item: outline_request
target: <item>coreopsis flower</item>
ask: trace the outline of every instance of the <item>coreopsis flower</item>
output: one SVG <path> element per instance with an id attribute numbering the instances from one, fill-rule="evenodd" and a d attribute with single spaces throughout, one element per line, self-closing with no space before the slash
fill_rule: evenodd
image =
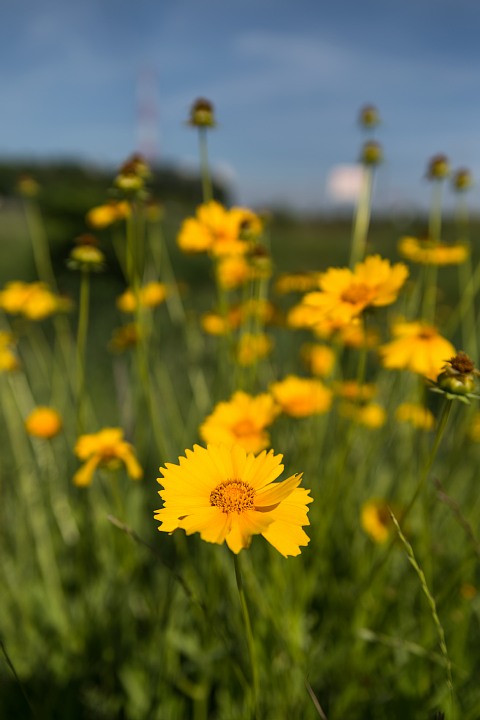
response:
<path id="1" fill-rule="evenodd" d="M 11 333 L 4 331 L 0 331 L 0 372 L 11 372 L 17 370 L 19 367 L 19 362 L 13 351 L 14 345 L 14 339 Z"/>
<path id="2" fill-rule="evenodd" d="M 415 263 L 441 266 L 462 264 L 468 257 L 469 253 L 469 249 L 467 245 L 461 243 L 451 244 L 413 237 L 405 236 L 399 241 L 398 248 L 400 254 L 406 259 Z"/>
<path id="3" fill-rule="evenodd" d="M 377 429 L 383 426 L 386 421 L 386 413 L 384 408 L 379 404 L 375 402 L 363 403 L 350 403 L 344 402 L 339 407 L 339 412 L 341 416 L 352 420 L 371 429 Z"/>
<path id="4" fill-rule="evenodd" d="M 271 351 L 273 347 L 273 342 L 270 337 L 263 333 L 245 333 L 241 335 L 237 345 L 236 352 L 237 363 L 242 366 L 249 366 L 254 365 L 260 360 L 268 355 Z"/>
<path id="5" fill-rule="evenodd" d="M 301 354 L 304 361 L 308 366 L 312 374 L 318 377 L 328 377 L 331 373 L 335 364 L 336 355 L 332 349 L 326 345 L 320 344 L 306 344 L 301 349 Z"/>
<path id="6" fill-rule="evenodd" d="M 215 127 L 214 105 L 210 101 L 204 98 L 198 98 L 192 105 L 190 111 L 190 116 L 188 122 L 189 125 L 201 128 L 211 128 Z"/>
<path id="7" fill-rule="evenodd" d="M 150 169 L 144 158 L 140 154 L 135 153 L 122 165 L 115 179 L 114 183 L 117 188 L 127 195 L 136 195 L 143 190 L 146 181 L 151 175 Z"/>
<path id="8" fill-rule="evenodd" d="M 203 331 L 209 335 L 220 336 L 225 335 L 232 331 L 233 327 L 228 316 L 227 317 L 215 312 L 209 312 L 201 315 L 200 321 Z"/>
<path id="9" fill-rule="evenodd" d="M 218 201 L 213 200 L 198 207 L 195 218 L 187 218 L 183 223 L 177 238 L 177 242 L 181 250 L 187 253 L 210 252 L 215 256 L 243 254 L 249 251 L 249 241 L 256 238 L 263 228 L 260 219 L 250 210 L 242 208 L 225 209 Z"/>
<path id="10" fill-rule="evenodd" d="M 281 295 L 295 292 L 300 293 L 304 293 L 318 288 L 318 284 L 320 273 L 316 272 L 298 272 L 294 273 L 284 273 L 280 275 L 275 282 L 274 287 L 275 292 Z"/>
<path id="11" fill-rule="evenodd" d="M 236 255 L 223 256 L 220 258 L 216 266 L 216 273 L 219 285 L 226 290 L 231 290 L 241 286 L 253 278 L 252 268 L 249 262 L 244 255 Z"/>
<path id="12" fill-rule="evenodd" d="M 378 109 L 373 105 L 369 104 L 362 107 L 359 113 L 359 123 L 362 128 L 370 130 L 375 127 L 380 123 L 380 119 Z"/>
<path id="13" fill-rule="evenodd" d="M 279 410 L 271 396 L 266 393 L 255 396 L 250 395 L 242 391 L 236 391 L 230 400 L 218 403 L 211 414 L 204 421 L 199 429 L 200 436 L 206 443 L 221 444 L 228 446 L 235 444 L 241 445 L 247 452 L 258 453 L 270 446 L 270 438 L 266 429 L 277 417 Z"/>
<path id="14" fill-rule="evenodd" d="M 153 281 L 146 284 L 139 289 L 138 296 L 139 303 L 141 307 L 146 307 L 152 309 L 163 303 L 167 296 L 167 287 L 162 283 Z M 135 313 L 137 302 L 133 290 L 129 288 L 121 295 L 117 299 L 116 303 L 119 310 L 124 313 Z"/>
<path id="15" fill-rule="evenodd" d="M 432 390 L 445 395 L 448 399 L 452 400 L 456 399 L 468 404 L 470 398 L 478 399 L 480 396 L 475 393 L 476 387 L 476 380 L 480 375 L 480 371 L 476 369 L 474 363 L 467 354 L 463 352 L 459 352 L 445 362 L 439 375 L 433 385 Z"/>
<path id="16" fill-rule="evenodd" d="M 420 321 L 395 323 L 391 331 L 395 339 L 379 348 L 380 355 L 384 366 L 389 369 L 406 369 L 423 376 L 433 381 L 436 380 L 447 358 L 455 354 L 455 350 L 452 344 L 438 333 L 437 329 L 431 325 Z"/>
<path id="17" fill-rule="evenodd" d="M 457 192 L 463 192 L 470 189 L 473 184 L 473 180 L 471 172 L 465 168 L 461 168 L 454 173 L 452 177 L 452 183 L 453 189 Z"/>
<path id="18" fill-rule="evenodd" d="M 128 475 L 134 480 L 141 479 L 143 472 L 138 462 L 132 445 L 123 439 L 123 430 L 119 428 L 110 428 L 105 428 L 94 434 L 86 434 L 79 437 L 75 446 L 75 453 L 84 463 L 75 474 L 73 480 L 77 486 L 88 486 L 91 482 L 95 471 L 99 466 L 111 470 L 115 470 L 123 464 L 126 468 Z"/>
<path id="19" fill-rule="evenodd" d="M 104 269 L 105 265 L 105 254 L 97 247 L 98 241 L 94 236 L 89 234 L 85 234 L 78 237 L 75 241 L 76 245 L 71 251 L 67 261 L 67 265 L 70 269 L 79 270 L 83 272 L 98 272 Z"/>
<path id="20" fill-rule="evenodd" d="M 312 327 L 326 319 L 337 325 L 337 329 L 348 324 L 368 307 L 386 306 L 394 302 L 408 275 L 408 269 L 402 262 L 392 266 L 388 260 L 383 259 L 378 255 L 368 256 L 363 262 L 356 264 L 353 271 L 348 268 L 331 268 L 321 275 L 319 281 L 320 291 L 308 293 L 303 299 L 301 304 L 306 312 L 307 321 Z"/>
<path id="21" fill-rule="evenodd" d="M 297 418 L 310 416 L 314 414 L 326 413 L 330 408 L 332 400 L 332 392 L 319 380 L 315 379 L 303 378 L 293 375 L 289 375 L 282 380 L 274 383 L 270 387 L 270 391 L 275 401 L 280 407 L 283 413 Z"/>
<path id="22" fill-rule="evenodd" d="M 371 383 L 360 383 L 356 380 L 346 380 L 340 382 L 338 381 L 333 383 L 332 388 L 335 395 L 345 400 L 364 402 L 371 400 L 377 394 L 377 387 Z"/>
<path id="23" fill-rule="evenodd" d="M 427 408 L 420 404 L 414 403 L 403 403 L 398 406 L 395 412 L 395 417 L 399 422 L 408 423 L 416 429 L 423 430 L 429 430 L 433 428 L 435 423 L 435 419 L 433 415 Z"/>
<path id="24" fill-rule="evenodd" d="M 119 221 L 126 219 L 131 213 L 131 207 L 129 203 L 125 201 L 118 201 L 112 200 L 112 201 L 103 205 L 92 208 L 86 215 L 86 221 L 89 226 L 95 229 L 101 230 Z"/>
<path id="25" fill-rule="evenodd" d="M 188 535 L 198 532 L 204 541 L 219 544 L 226 542 L 230 550 L 236 554 L 250 545 L 253 535 L 261 535 L 285 557 L 298 555 L 310 540 L 302 527 L 308 525 L 308 504 L 313 500 L 306 489 L 298 487 L 303 474 L 296 474 L 283 481 L 275 482 L 283 470 L 282 455 L 274 455 L 273 451 L 264 451 L 259 455 L 247 454 L 244 448 L 238 445 L 230 447 L 209 445 L 205 448 L 195 444 L 193 450 L 185 450 L 185 457 L 180 457 L 178 464 L 168 463 L 160 470 L 161 476 L 157 480 L 163 488 L 159 492 L 164 504 L 162 508 L 156 511 L 154 516 L 161 524 L 158 530 L 170 533 L 182 528 Z"/>
<path id="26" fill-rule="evenodd" d="M 363 529 L 370 538 L 375 542 L 381 544 L 385 543 L 389 538 L 393 528 L 393 524 L 387 502 L 382 499 L 371 499 L 363 504 L 361 510 L 361 524 Z"/>
<path id="27" fill-rule="evenodd" d="M 120 353 L 137 345 L 140 335 L 139 326 L 135 323 L 130 323 L 114 330 L 108 346 L 111 351 L 115 353 Z"/>
<path id="28" fill-rule="evenodd" d="M 363 164 L 367 166 L 374 166 L 380 164 L 383 160 L 383 150 L 381 145 L 377 142 L 372 140 L 367 140 L 364 144 L 361 152 L 360 159 Z"/>
<path id="29" fill-rule="evenodd" d="M 4 289 L 0 293 L 0 308 L 11 314 L 20 314 L 31 320 L 38 321 L 43 319 L 55 313 L 67 310 L 70 304 L 68 300 L 61 298 L 52 292 L 45 283 L 39 282 L 27 283 L 19 281 L 12 281 L 6 285 Z"/>
<path id="30" fill-rule="evenodd" d="M 450 164 L 448 158 L 443 154 L 437 154 L 431 158 L 429 162 L 427 167 L 427 171 L 426 175 L 428 179 L 437 181 L 445 179 L 450 173 Z"/>
<path id="31" fill-rule="evenodd" d="M 25 427 L 28 434 L 34 437 L 45 439 L 49 439 L 55 436 L 61 431 L 63 424 L 60 414 L 54 408 L 43 406 L 39 406 L 31 412 L 25 421 Z"/>
<path id="32" fill-rule="evenodd" d="M 336 335 L 338 342 L 345 346 L 355 348 L 361 348 L 365 347 L 370 348 L 377 346 L 380 340 L 380 336 L 378 330 L 369 327 L 365 328 L 363 323 L 359 322 L 358 319 L 354 319 L 353 321 L 338 328 Z M 314 330 L 317 334 L 318 325 Z"/>

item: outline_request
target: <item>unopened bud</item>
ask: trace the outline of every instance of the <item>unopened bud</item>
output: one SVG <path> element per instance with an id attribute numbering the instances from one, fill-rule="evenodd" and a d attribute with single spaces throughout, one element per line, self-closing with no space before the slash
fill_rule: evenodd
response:
<path id="1" fill-rule="evenodd" d="M 210 101 L 204 98 L 198 98 L 193 104 L 190 111 L 189 124 L 196 127 L 215 127 L 214 106 Z"/>
<path id="2" fill-rule="evenodd" d="M 438 154 L 431 158 L 428 165 L 427 172 L 427 178 L 433 180 L 442 180 L 446 178 L 450 173 L 450 166 L 448 158 L 442 154 Z"/>
<path id="3" fill-rule="evenodd" d="M 380 119 L 379 114 L 377 108 L 373 105 L 368 104 L 361 108 L 359 115 L 359 124 L 365 129 L 371 129 L 375 127 L 380 123 Z"/>
<path id="4" fill-rule="evenodd" d="M 363 146 L 361 156 L 361 162 L 365 165 L 371 166 L 380 164 L 383 159 L 383 151 L 381 146 L 378 142 L 369 140 Z"/>

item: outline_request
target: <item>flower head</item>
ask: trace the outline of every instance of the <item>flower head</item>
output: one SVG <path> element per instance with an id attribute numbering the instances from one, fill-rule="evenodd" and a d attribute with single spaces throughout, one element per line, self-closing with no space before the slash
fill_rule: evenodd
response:
<path id="1" fill-rule="evenodd" d="M 282 456 L 264 451 L 259 455 L 248 454 L 239 444 L 229 448 L 210 444 L 206 448 L 195 445 L 193 450 L 185 450 L 185 457 L 180 457 L 178 464 L 167 463 L 165 468 L 160 468 L 161 476 L 158 481 L 164 489 L 158 492 L 165 505 L 155 513 L 155 519 L 161 522 L 159 530 L 170 533 L 181 527 L 188 535 L 198 531 L 204 541 L 220 544 L 226 542 L 231 551 L 236 553 L 249 546 L 253 535 L 260 534 L 284 556 L 294 556 L 300 554 L 300 547 L 308 544 L 309 538 L 301 527 L 309 524 L 307 504 L 313 501 L 308 490 L 298 487 L 303 475 L 296 474 L 281 482 L 274 482 L 283 471 Z"/>
<path id="2" fill-rule="evenodd" d="M 445 394 L 448 399 L 457 399 L 462 401 L 468 403 L 468 398 L 478 398 L 479 396 L 475 394 L 476 384 L 476 380 L 480 375 L 473 362 L 467 354 L 461 351 L 446 361 L 441 372 L 438 376 L 431 389 L 437 392 Z"/>
<path id="3" fill-rule="evenodd" d="M 162 283 L 153 281 L 146 284 L 139 289 L 138 297 L 140 306 L 143 307 L 153 308 L 163 303 L 167 296 L 167 287 Z M 119 310 L 124 313 L 135 313 L 137 302 L 133 290 L 129 288 L 121 295 L 117 299 L 116 303 Z"/>
<path id="4" fill-rule="evenodd" d="M 123 430 L 119 428 L 105 428 L 96 433 L 83 435 L 79 437 L 75 446 L 75 453 L 80 460 L 85 461 L 84 465 L 77 471 L 73 479 L 74 483 L 79 486 L 86 486 L 91 483 L 94 472 L 98 466 L 114 469 L 124 464 L 130 477 L 135 480 L 141 479 L 143 473 L 134 453 L 132 445 L 123 439 Z"/>
<path id="5" fill-rule="evenodd" d="M 374 542 L 381 544 L 385 543 L 389 539 L 393 526 L 393 524 L 387 502 L 382 499 L 371 499 L 364 503 L 361 510 L 361 522 L 363 530 L 369 535 Z"/>
<path id="6" fill-rule="evenodd" d="M 412 322 L 397 322 L 393 327 L 392 331 L 395 339 L 379 348 L 380 353 L 384 367 L 391 369 L 406 369 L 419 374 L 431 380 L 436 380 L 447 358 L 456 353 L 452 344 L 438 333 L 435 327 L 419 321 Z"/>
<path id="7" fill-rule="evenodd" d="M 188 218 L 183 222 L 177 240 L 180 249 L 186 253 L 209 252 L 216 256 L 243 254 L 249 250 L 249 240 L 256 239 L 262 229 L 261 221 L 256 214 L 245 208 L 234 207 L 228 210 L 215 200 L 198 206 L 195 218 Z"/>
<path id="8" fill-rule="evenodd" d="M 274 383 L 270 386 L 270 391 L 274 398 L 285 414 L 298 418 L 326 412 L 330 409 L 332 398 L 332 392 L 318 379 L 301 378 L 290 374 L 281 381 Z"/>
<path id="9" fill-rule="evenodd" d="M 424 430 L 428 430 L 432 429 L 435 423 L 435 419 L 431 412 L 427 408 L 420 404 L 412 403 L 403 403 L 398 406 L 395 412 L 395 417 L 399 422 L 408 423 L 416 429 Z"/>
<path id="10" fill-rule="evenodd" d="M 271 352 L 273 345 L 271 338 L 262 333 L 244 333 L 240 338 L 237 348 L 237 357 L 238 363 L 242 366 L 250 366 L 255 364 Z"/>
<path id="11" fill-rule="evenodd" d="M 244 448 L 247 452 L 258 453 L 268 447 L 271 439 L 265 429 L 274 421 L 279 412 L 272 397 L 266 393 L 255 396 L 250 395 L 242 391 L 236 391 L 230 400 L 218 403 L 211 414 L 204 421 L 199 429 L 200 435 L 205 442 L 229 446 L 237 444 Z"/>
<path id="12" fill-rule="evenodd" d="M 375 402 L 362 403 L 344 402 L 339 406 L 339 411 L 342 416 L 350 419 L 370 429 L 377 429 L 383 426 L 386 421 L 386 413 L 384 408 L 379 404 Z"/>
<path id="13" fill-rule="evenodd" d="M 204 98 L 198 98 L 191 106 L 188 124 L 195 127 L 204 128 L 210 128 L 215 127 L 214 105 L 210 101 Z"/>
<path id="14" fill-rule="evenodd" d="M 431 158 L 428 164 L 427 171 L 427 178 L 433 180 L 440 181 L 446 178 L 450 173 L 450 164 L 448 158 L 443 154 L 437 154 Z"/>
<path id="15" fill-rule="evenodd" d="M 0 372 L 11 372 L 19 368 L 19 362 L 13 351 L 14 341 L 12 334 L 6 331 L 0 331 Z"/>
<path id="16" fill-rule="evenodd" d="M 131 213 L 131 207 L 129 203 L 125 201 L 116 201 L 114 200 L 106 204 L 92 208 L 86 215 L 86 221 L 89 226 L 95 229 L 100 230 L 105 228 L 119 221 L 127 218 Z"/>
<path id="17" fill-rule="evenodd" d="M 436 265 L 440 266 L 461 264 L 468 258 L 469 250 L 467 245 L 459 243 L 453 245 L 437 241 L 433 241 L 428 238 L 424 239 L 420 239 L 409 236 L 404 236 L 399 242 L 398 248 L 400 253 L 403 257 L 411 262 L 428 265 Z"/>
<path id="18" fill-rule="evenodd" d="M 320 377 L 328 377 L 331 373 L 335 364 L 336 354 L 331 348 L 326 345 L 320 344 L 309 344 L 303 346 L 301 349 L 302 357 L 310 369 L 313 375 Z"/>
<path id="19" fill-rule="evenodd" d="M 399 263 L 392 266 L 388 260 L 383 259 L 378 255 L 368 256 L 362 263 L 357 263 L 353 271 L 348 268 L 331 268 L 321 275 L 319 280 L 320 292 L 311 292 L 304 297 L 302 303 L 306 313 L 306 323 L 313 327 L 319 322 L 331 320 L 337 329 L 348 324 L 362 313 L 367 307 L 388 305 L 394 302 L 408 275 L 408 269 L 404 264 Z"/>
<path id="20" fill-rule="evenodd" d="M 26 430 L 31 436 L 44 439 L 49 439 L 55 436 L 61 431 L 63 423 L 60 415 L 54 408 L 43 406 L 39 406 L 30 413 L 25 422 L 25 426 Z"/>
<path id="21" fill-rule="evenodd" d="M 11 314 L 21 314 L 30 320 L 39 321 L 57 312 L 67 309 L 69 305 L 68 301 L 59 297 L 52 292 L 45 283 L 39 282 L 27 283 L 20 281 L 12 281 L 5 286 L 4 290 L 0 292 L 0 308 Z"/>

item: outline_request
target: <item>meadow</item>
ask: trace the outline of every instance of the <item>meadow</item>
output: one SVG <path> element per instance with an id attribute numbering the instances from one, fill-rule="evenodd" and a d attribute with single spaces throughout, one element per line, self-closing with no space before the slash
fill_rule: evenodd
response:
<path id="1" fill-rule="evenodd" d="M 133 156 L 112 176 L 109 190 L 97 186 L 81 200 L 72 188 L 53 193 L 62 206 L 47 214 L 41 186 L 31 177 L 14 178 L 0 211 L 0 438 L 0 554 L 0 717 L 85 720 L 314 720 L 478 720 L 480 716 L 478 473 L 480 434 L 477 387 L 480 256 L 476 243 L 480 222 L 468 216 L 469 173 L 453 171 L 444 155 L 425 160 L 433 204 L 425 217 L 370 216 L 376 169 L 381 160 L 372 107 L 362 114 L 364 185 L 352 217 L 302 217 L 232 206 L 211 183 L 207 144 L 214 129 L 213 110 L 202 101 L 192 108 L 191 125 L 199 137 L 198 197 L 186 202 L 154 194 L 155 174 L 140 156 Z M 442 206 L 447 191 L 455 194 L 455 213 L 445 219 Z"/>

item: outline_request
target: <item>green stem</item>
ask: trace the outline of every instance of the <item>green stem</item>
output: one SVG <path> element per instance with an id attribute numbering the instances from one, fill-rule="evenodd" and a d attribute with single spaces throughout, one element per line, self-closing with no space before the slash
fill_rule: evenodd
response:
<path id="1" fill-rule="evenodd" d="M 240 601 L 244 626 L 248 648 L 251 668 L 251 675 L 253 690 L 253 717 L 257 718 L 258 684 L 258 674 L 256 662 L 255 649 L 250 617 L 246 600 L 244 585 L 238 555 L 234 553 L 233 555 L 234 561 L 235 575 Z"/>
<path id="2" fill-rule="evenodd" d="M 363 260 L 365 253 L 367 235 L 370 221 L 371 207 L 371 200 L 373 181 L 373 168 L 368 166 L 364 166 L 363 171 L 363 179 L 356 211 L 352 231 L 352 235 L 350 261 L 350 268 L 354 268 L 355 264 Z"/>
<path id="3" fill-rule="evenodd" d="M 38 208 L 35 202 L 31 200 L 26 200 L 24 204 L 26 222 L 31 240 L 36 270 L 40 280 L 48 284 L 51 288 L 56 289 L 56 282 L 50 256 L 48 242 Z"/>
<path id="4" fill-rule="evenodd" d="M 426 266 L 424 275 L 425 283 L 423 295 L 422 310 L 422 317 L 433 324 L 435 317 L 436 300 L 437 288 L 438 267 L 434 262 Z M 428 232 L 429 240 L 433 243 L 437 243 L 440 241 L 442 220 L 442 185 L 441 181 L 435 181 L 433 186 L 432 197 L 429 219 L 429 228 Z"/>
<path id="5" fill-rule="evenodd" d="M 207 133 L 207 129 L 203 127 L 198 127 L 200 164 L 202 184 L 203 203 L 207 203 L 213 199 L 212 185 L 209 166 L 208 156 Z"/>
<path id="6" fill-rule="evenodd" d="M 85 398 L 86 350 L 86 342 L 88 330 L 90 295 L 90 279 L 88 271 L 82 271 L 81 276 L 78 326 L 77 330 L 76 353 L 76 372 L 77 376 L 76 387 L 76 426 L 77 436 L 83 432 L 84 426 L 84 417 L 83 417 Z"/>

